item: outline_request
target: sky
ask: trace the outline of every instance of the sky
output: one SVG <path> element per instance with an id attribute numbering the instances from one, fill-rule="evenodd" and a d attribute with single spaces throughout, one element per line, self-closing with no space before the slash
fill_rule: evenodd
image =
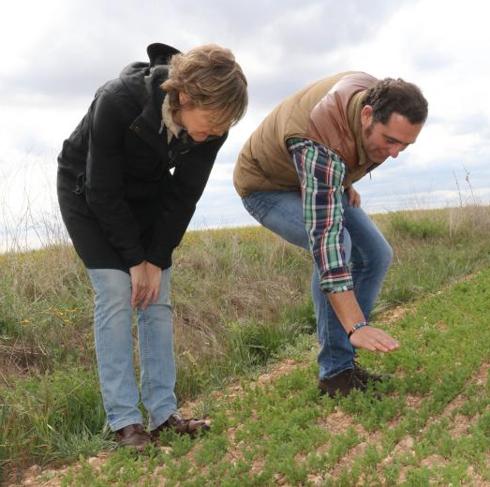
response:
<path id="1" fill-rule="evenodd" d="M 86 111 L 98 86 L 117 76 L 124 66 L 134 61 L 146 61 L 146 45 L 160 41 L 184 51 L 212 41 L 232 50 L 248 78 L 250 103 L 245 118 L 233 128 L 218 157 L 209 182 L 191 224 L 192 229 L 254 224 L 232 187 L 232 173 L 237 154 L 250 133 L 282 99 L 314 81 L 344 70 L 363 70 L 379 78 L 400 77 L 419 85 L 429 102 L 429 118 L 416 143 L 396 159 L 391 159 L 357 184 L 365 210 L 371 213 L 413 208 L 448 207 L 462 203 L 490 203 L 490 114 L 489 11 L 488 2 L 481 0 L 452 1 L 448 0 L 348 0 L 341 2 L 334 0 L 249 0 L 245 2 L 184 0 L 176 1 L 157 0 L 19 0 L 3 3 L 0 27 L 0 249 L 49 244 L 63 235 L 56 200 L 56 158 L 64 139 L 68 137 Z"/>

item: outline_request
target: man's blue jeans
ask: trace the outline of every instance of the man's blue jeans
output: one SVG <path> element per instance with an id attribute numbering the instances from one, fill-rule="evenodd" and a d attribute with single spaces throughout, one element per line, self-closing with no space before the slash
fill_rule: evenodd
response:
<path id="1" fill-rule="evenodd" d="M 110 269 L 87 269 L 95 292 L 95 313 L 94 322 L 96 351 L 99 376 L 104 405 L 110 427 L 114 431 L 131 424 L 142 423 L 142 414 L 138 407 L 139 401 L 139 394 L 133 361 L 132 312 L 130 303 L 131 293 L 130 275 L 122 271 Z M 176 374 L 173 347 L 172 311 L 170 301 L 170 269 L 166 269 L 162 274 L 160 294 L 156 303 L 149 305 L 145 310 L 137 310 L 141 390 L 141 399 L 149 415 L 150 429 L 154 429 L 168 419 L 177 409 L 174 391 Z"/>
<path id="2" fill-rule="evenodd" d="M 343 197 L 344 219 L 344 231 L 343 240 L 346 259 L 350 262 L 354 285 L 354 293 L 367 320 L 381 288 L 384 278 L 392 259 L 392 249 L 376 226 L 362 209 L 349 206 L 346 193 Z M 309 250 L 309 244 L 304 222 L 302 201 L 300 192 L 269 191 L 252 193 L 243 199 L 243 203 L 248 212 L 261 224 L 291 243 Z M 318 358 L 320 379 L 332 377 L 345 370 L 352 368 L 355 352 L 344 329 L 338 320 L 325 294 L 321 291 L 318 268 L 314 266 L 311 284 L 311 288 L 317 324 L 317 332 L 320 348 Z"/>

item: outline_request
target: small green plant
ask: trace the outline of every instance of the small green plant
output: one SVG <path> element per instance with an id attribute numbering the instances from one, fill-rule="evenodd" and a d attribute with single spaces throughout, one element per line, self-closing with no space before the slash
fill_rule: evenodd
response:
<path id="1" fill-rule="evenodd" d="M 166 458 L 165 474 L 174 484 L 193 477 L 209 483 L 212 475 L 219 475 L 227 485 L 265 485 L 276 481 L 276 473 L 291 483 L 304 481 L 304 468 L 298 465 L 298 480 L 289 467 L 308 458 L 312 465 L 332 468 L 364 439 L 363 434 L 378 434 L 380 424 L 395 424 L 381 432 L 379 451 L 386 455 L 407 435 L 417 436 L 434 414 L 440 414 L 451 400 L 463 391 L 489 345 L 483 322 L 487 313 L 487 280 L 473 279 L 471 286 L 459 285 L 449 295 L 444 288 L 490 264 L 490 227 L 487 207 L 380 215 L 375 218 L 395 250 L 395 256 L 376 312 L 440 291 L 417 315 L 401 320 L 393 331 L 403 342 L 402 350 L 379 361 L 373 355 L 360 354 L 363 361 L 375 369 L 386 369 L 397 376 L 385 392 L 388 397 L 375 403 L 372 395 L 350 398 L 347 402 L 333 403 L 318 397 L 312 368 L 286 375 L 263 395 L 254 388 L 246 387 L 244 400 L 224 407 L 234 412 L 230 419 L 208 395 L 202 411 L 213 415 L 217 435 L 216 444 L 203 447 L 203 458 L 218 458 L 221 450 L 225 459 L 235 443 L 226 443 L 221 435 L 236 427 L 235 438 L 244 441 L 231 464 L 218 460 L 212 473 L 200 472 L 189 459 L 193 447 L 168 438 L 168 445 L 183 454 Z M 0 360 L 2 384 L 0 388 L 0 466 L 11 472 L 32 464 L 68 461 L 112 447 L 98 391 L 92 335 L 92 293 L 85 274 L 71 247 L 55 244 L 39 251 L 2 254 L 0 269 Z M 260 227 L 189 233 L 176 254 L 173 280 L 179 399 L 184 400 L 224 387 L 235 377 L 255 377 L 260 370 L 281 356 L 312 361 L 315 321 L 308 293 L 312 262 L 307 252 L 291 246 Z M 433 442 L 437 449 L 459 451 L 484 479 L 485 469 L 476 448 L 485 448 L 485 422 L 471 434 L 471 443 Z M 331 413 L 335 406 L 355 419 L 356 430 L 343 439 L 330 438 L 314 421 Z M 460 412 L 472 418 L 487 406 L 475 384 L 468 384 L 467 399 Z M 373 453 L 348 468 L 352 479 L 369 470 L 375 462 Z M 388 478 L 405 475 L 402 455 L 386 466 Z M 415 411 L 406 405 L 407 396 L 419 397 L 422 403 Z M 459 467 L 449 468 L 437 478 L 456 478 Z M 259 440 L 265 444 L 259 450 L 252 445 Z M 190 462 L 191 473 L 185 477 L 186 462 Z M 326 444 L 324 452 L 309 456 Z M 470 324 L 478 322 L 478 335 Z M 246 426 L 235 426 L 238 419 Z"/>

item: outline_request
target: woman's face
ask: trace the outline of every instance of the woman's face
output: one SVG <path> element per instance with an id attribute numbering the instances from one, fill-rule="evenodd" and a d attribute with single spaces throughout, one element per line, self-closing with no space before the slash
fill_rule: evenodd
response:
<path id="1" fill-rule="evenodd" d="M 192 106 L 186 106 L 189 102 L 188 96 L 182 93 L 179 93 L 179 99 L 182 106 L 180 110 L 174 115 L 175 122 L 179 125 L 185 128 L 191 138 L 196 142 L 203 142 L 210 136 L 222 136 L 228 129 L 228 127 L 218 126 L 212 121 L 216 118 L 214 110 L 208 110 Z"/>

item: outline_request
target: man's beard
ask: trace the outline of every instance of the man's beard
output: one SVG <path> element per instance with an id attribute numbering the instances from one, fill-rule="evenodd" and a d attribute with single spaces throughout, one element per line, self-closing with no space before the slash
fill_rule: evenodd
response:
<path id="1" fill-rule="evenodd" d="M 364 135 L 366 141 L 372 134 L 374 125 L 374 122 L 372 122 L 370 126 L 364 129 Z"/>

